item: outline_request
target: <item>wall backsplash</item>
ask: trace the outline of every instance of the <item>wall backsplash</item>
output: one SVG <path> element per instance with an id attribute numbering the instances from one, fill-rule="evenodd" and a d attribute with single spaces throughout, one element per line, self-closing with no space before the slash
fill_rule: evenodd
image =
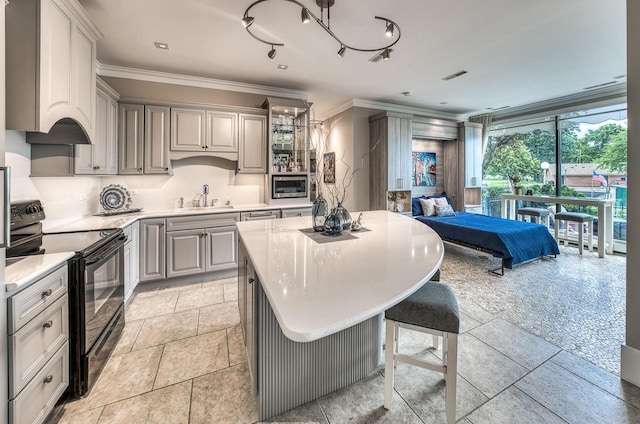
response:
<path id="1" fill-rule="evenodd" d="M 192 158 L 173 162 L 173 176 L 116 176 L 102 177 L 84 176 L 45 178 L 41 177 L 29 177 L 31 150 L 25 139 L 25 132 L 6 131 L 6 164 L 11 167 L 11 201 L 39 199 L 44 203 L 47 217 L 44 223 L 45 231 L 57 226 L 72 222 L 84 216 L 98 213 L 102 211 L 99 201 L 99 195 L 103 187 L 110 184 L 120 184 L 126 187 L 132 194 L 133 207 L 141 207 L 147 210 L 162 209 L 171 209 L 177 207 L 179 198 L 183 197 L 187 207 L 198 193 L 202 193 L 203 184 L 208 184 L 210 188 L 209 199 L 219 199 L 219 205 L 229 200 L 232 204 L 245 203 L 262 203 L 264 198 L 264 175 L 235 174 L 236 163 L 216 158 Z"/>

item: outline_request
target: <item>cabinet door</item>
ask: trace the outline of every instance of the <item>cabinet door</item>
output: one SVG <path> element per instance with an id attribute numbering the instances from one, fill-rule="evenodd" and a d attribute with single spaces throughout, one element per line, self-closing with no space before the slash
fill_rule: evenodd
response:
<path id="1" fill-rule="evenodd" d="M 411 190 L 411 120 L 404 118 L 388 117 L 388 124 L 388 190 Z"/>
<path id="2" fill-rule="evenodd" d="M 117 102 L 106 93 L 99 89 L 96 94 L 96 116 L 94 145 L 86 145 L 78 144 L 74 146 L 75 155 L 74 162 L 74 174 L 83 175 L 89 174 L 102 175 L 112 175 L 117 174 L 117 123 L 118 107 Z"/>
<path id="3" fill-rule="evenodd" d="M 72 106 L 76 112 L 75 116 L 79 122 L 83 124 L 91 139 L 94 137 L 94 133 L 96 90 L 96 71 L 95 67 L 96 57 L 96 42 L 90 35 L 79 26 L 75 25 L 72 27 L 71 50 L 71 88 Z"/>
<path id="4" fill-rule="evenodd" d="M 145 124 L 144 147 L 144 174 L 169 174 L 169 168 L 170 107 L 152 106 L 147 105 L 145 108 Z"/>
<path id="5" fill-rule="evenodd" d="M 206 133 L 206 151 L 221 152 L 238 152 L 238 133 L 237 129 L 238 119 L 238 114 L 230 112 L 212 111 L 206 111 L 207 124 Z"/>
<path id="6" fill-rule="evenodd" d="M 238 264 L 237 253 L 237 231 L 235 226 L 227 226 L 225 227 L 208 228 L 206 231 L 206 240 L 207 244 L 206 255 L 206 272 L 237 268 Z"/>
<path id="7" fill-rule="evenodd" d="M 148 219 L 141 221 L 140 228 L 140 281 L 150 281 L 160 279 L 164 279 L 166 275 L 165 258 L 165 221 L 163 217 L 158 219 Z"/>
<path id="8" fill-rule="evenodd" d="M 171 150 L 178 151 L 197 151 L 206 150 L 206 130 L 205 125 L 206 113 L 204 109 L 182 108 L 171 108 Z"/>
<path id="9" fill-rule="evenodd" d="M 143 174 L 143 156 L 144 142 L 143 138 L 144 130 L 144 105 L 121 104 L 119 108 L 119 117 L 118 121 L 119 127 L 119 174 Z"/>
<path id="10" fill-rule="evenodd" d="M 133 291 L 132 284 L 131 262 L 132 254 L 132 242 L 127 242 L 124 246 L 124 300 L 126 303 L 129 299 Z"/>
<path id="11" fill-rule="evenodd" d="M 139 239 L 140 233 L 139 231 L 140 225 L 137 220 L 135 223 L 131 225 L 131 247 L 132 253 L 130 266 L 131 288 L 132 292 L 135 289 L 140 280 L 139 269 L 140 258 L 139 254 L 140 250 L 140 246 Z"/>
<path id="12" fill-rule="evenodd" d="M 239 114 L 240 129 L 239 146 L 238 173 L 247 173 L 266 174 L 266 154 L 267 142 L 266 123 L 267 121 L 265 116 L 245 114 Z"/>
<path id="13" fill-rule="evenodd" d="M 206 233 L 204 229 L 198 229 L 196 230 L 188 230 L 167 232 L 167 277 L 172 277 L 188 275 L 200 273 L 205 271 L 205 241 Z"/>

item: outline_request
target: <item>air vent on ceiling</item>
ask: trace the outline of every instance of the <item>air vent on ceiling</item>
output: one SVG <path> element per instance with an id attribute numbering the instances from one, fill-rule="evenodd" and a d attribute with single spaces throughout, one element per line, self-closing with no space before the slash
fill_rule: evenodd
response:
<path id="1" fill-rule="evenodd" d="M 616 81 L 612 81 L 587 87 L 582 88 L 585 90 L 588 90 L 596 88 L 604 87 L 610 85 L 615 84 L 618 82 Z"/>
<path id="2" fill-rule="evenodd" d="M 380 61 L 383 57 L 383 55 L 384 51 L 383 51 L 370 58 L 369 61 L 376 63 L 376 62 Z M 393 49 L 389 48 L 390 49 L 387 49 L 389 54 L 393 52 Z"/>
<path id="3" fill-rule="evenodd" d="M 488 107 L 485 109 L 495 111 L 509 108 L 511 106 L 503 106 L 501 107 Z"/>
<path id="4" fill-rule="evenodd" d="M 460 70 L 462 71 L 459 71 L 444 77 L 441 79 L 447 81 L 461 76 L 468 73 L 468 71 L 464 70 Z"/>

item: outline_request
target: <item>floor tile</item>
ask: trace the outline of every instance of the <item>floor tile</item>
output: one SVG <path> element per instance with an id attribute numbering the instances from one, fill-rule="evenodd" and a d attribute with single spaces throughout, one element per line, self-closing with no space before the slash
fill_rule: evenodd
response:
<path id="1" fill-rule="evenodd" d="M 522 424 L 561 424 L 566 422 L 560 418 L 521 391 L 512 386 L 495 397 L 475 411 L 467 418 L 474 424 L 515 423 Z"/>
<path id="2" fill-rule="evenodd" d="M 110 358 L 86 400 L 89 406 L 94 407 L 108 404 L 150 391 L 152 388 L 162 353 L 163 345 L 142 350 L 132 352 Z"/>
<path id="3" fill-rule="evenodd" d="M 244 344 L 242 330 L 240 324 L 226 329 L 227 335 L 227 340 L 229 352 L 229 359 L 230 367 L 247 361 Z"/>
<path id="4" fill-rule="evenodd" d="M 394 385 L 395 389 L 417 415 L 421 418 L 424 423 L 446 423 L 445 398 L 445 384 L 443 375 L 439 373 L 402 363 L 398 363 L 395 370 Z M 465 416 L 489 399 L 463 378 L 457 375 L 456 387 L 457 391 L 456 400 L 456 416 L 460 418 Z M 417 356 L 422 359 L 435 360 L 434 356 L 428 353 Z"/>
<path id="5" fill-rule="evenodd" d="M 205 281 L 203 283 L 203 288 L 205 287 L 218 286 L 224 286 L 222 285 L 233 283 L 237 285 L 237 276 L 232 277 Z"/>
<path id="6" fill-rule="evenodd" d="M 579 376 L 634 406 L 640 409 L 640 388 L 623 380 L 619 377 L 587 361 L 565 351 L 562 351 L 550 360 L 555 363 Z"/>
<path id="7" fill-rule="evenodd" d="M 115 356 L 130 352 L 135 342 L 144 320 L 131 321 L 127 321 L 125 316 L 125 326 L 120 338 L 116 347 L 112 353 L 112 356 Z"/>
<path id="8" fill-rule="evenodd" d="M 55 424 L 97 424 L 103 411 L 103 407 L 99 407 L 94 409 L 73 414 L 67 413 L 66 409 L 64 414 L 60 420 Z"/>
<path id="9" fill-rule="evenodd" d="M 386 410 L 383 405 L 384 401 L 384 378 L 378 371 L 360 381 L 329 394 L 318 400 L 330 423 L 343 423 L 347 422 L 357 424 L 386 423 L 420 423 L 419 418 L 399 395 L 394 391 L 392 405 L 390 410 Z"/>
<path id="10" fill-rule="evenodd" d="M 317 400 L 315 400 L 306 404 L 267 420 L 266 422 L 273 423 L 308 423 L 329 424 Z"/>
<path id="11" fill-rule="evenodd" d="M 482 324 L 482 322 L 473 318 L 470 316 L 462 312 L 460 312 L 460 327 L 459 331 L 461 335 L 462 334 L 465 333 L 474 328 Z"/>
<path id="12" fill-rule="evenodd" d="M 237 301 L 232 301 L 204 307 L 200 308 L 200 312 L 198 324 L 198 334 L 202 334 L 223 329 L 234 326 L 240 323 L 239 311 Z"/>
<path id="13" fill-rule="evenodd" d="M 496 395 L 523 376 L 527 373 L 527 369 L 507 357 L 476 338 L 468 334 L 459 335 L 458 362 L 458 373 L 486 396 L 490 398 Z"/>
<path id="14" fill-rule="evenodd" d="M 205 306 L 216 304 L 224 302 L 223 290 L 223 286 L 213 286 L 180 292 L 175 309 L 176 312 L 189 309 L 198 308 Z"/>
<path id="15" fill-rule="evenodd" d="M 108 405 L 104 409 L 99 424 L 128 424 L 132 423 L 161 424 L 169 423 L 174 424 L 188 424 L 192 384 L 190 380 L 182 383 L 156 390 Z"/>
<path id="16" fill-rule="evenodd" d="M 596 423 L 640 423 L 640 411 L 578 376 L 566 370 L 553 362 L 547 362 L 516 383 L 516 387 L 568 422 L 577 424 Z"/>
<path id="17" fill-rule="evenodd" d="M 233 283 L 228 283 L 223 285 L 224 297 L 224 301 L 227 302 L 233 301 L 237 301 L 238 297 L 238 287 L 237 282 L 231 282 Z"/>
<path id="18" fill-rule="evenodd" d="M 258 421 L 257 411 L 251 388 L 250 375 L 246 364 L 242 364 L 193 379 L 192 398 L 190 416 L 190 424 L 206 424 L 251 423 Z"/>
<path id="19" fill-rule="evenodd" d="M 423 352 L 433 351 L 436 350 L 433 343 L 432 335 L 423 332 L 410 330 L 405 328 L 400 328 L 399 331 L 398 341 L 400 349 L 400 353 L 408 355 L 414 355 Z M 442 343 L 440 339 L 439 344 Z"/>
<path id="20" fill-rule="evenodd" d="M 160 388 L 219 370 L 229 366 L 228 351 L 225 329 L 217 332 L 209 333 L 168 343 L 164 346 L 164 350 L 153 388 Z"/>
<path id="21" fill-rule="evenodd" d="M 136 350 L 194 336 L 197 334 L 198 320 L 199 313 L 198 308 L 181 312 L 145 319 L 136 340 L 132 350 Z"/>
<path id="22" fill-rule="evenodd" d="M 472 302 L 462 299 L 458 299 L 460 312 L 465 314 L 477 321 L 484 323 L 488 322 L 495 318 L 495 316 L 486 310 Z"/>
<path id="23" fill-rule="evenodd" d="M 159 287 L 158 294 L 173 293 L 186 291 L 201 288 L 202 286 L 202 281 L 193 282 L 180 284 L 175 284 L 170 286 L 164 287 Z"/>
<path id="24" fill-rule="evenodd" d="M 166 314 L 173 313 L 178 299 L 178 293 L 166 293 L 148 297 L 135 297 L 131 302 L 125 314 L 126 320 L 138 320 Z"/>
<path id="25" fill-rule="evenodd" d="M 470 331 L 470 334 L 474 336 L 528 369 L 531 370 L 538 366 L 560 351 L 560 349 L 542 339 L 503 320 L 498 318 L 482 325 Z"/>

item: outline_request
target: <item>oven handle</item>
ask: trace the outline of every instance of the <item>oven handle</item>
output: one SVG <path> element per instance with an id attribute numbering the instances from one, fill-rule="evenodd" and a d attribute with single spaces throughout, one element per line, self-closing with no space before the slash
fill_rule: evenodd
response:
<path id="1" fill-rule="evenodd" d="M 120 249 L 124 244 L 127 237 L 124 235 L 122 236 L 116 240 L 117 244 L 117 245 L 105 252 L 104 252 L 99 256 L 95 258 L 90 259 L 85 262 L 85 265 L 91 265 L 100 262 L 104 260 L 114 252 Z"/>
<path id="2" fill-rule="evenodd" d="M 115 319 L 105 335 L 103 337 L 100 343 L 97 347 L 95 353 L 94 351 L 94 356 L 97 356 L 103 348 L 106 343 L 109 339 L 115 328 L 120 318 L 121 317 L 119 317 Z"/>
<path id="3" fill-rule="evenodd" d="M 10 193 L 10 167 L 0 167 L 0 173 L 4 173 L 3 182 L 3 192 L 5 207 L 3 218 L 2 229 L 2 234 L 3 240 L 0 240 L 0 248 L 6 248 L 10 247 L 10 220 L 11 216 Z"/>

